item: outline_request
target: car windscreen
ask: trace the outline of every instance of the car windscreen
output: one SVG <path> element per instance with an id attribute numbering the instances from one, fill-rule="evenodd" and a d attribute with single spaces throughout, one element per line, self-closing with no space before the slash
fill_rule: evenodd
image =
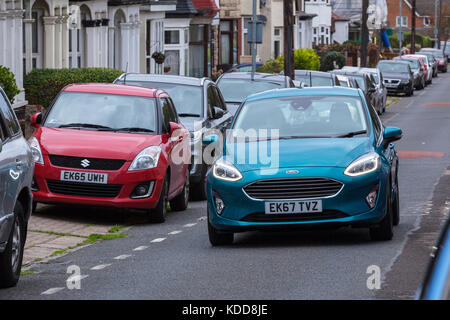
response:
<path id="1" fill-rule="evenodd" d="M 331 77 L 326 77 L 314 76 L 314 74 L 311 78 L 312 82 L 312 86 L 331 86 L 333 85 Z"/>
<path id="2" fill-rule="evenodd" d="M 170 96 L 173 102 L 178 114 L 182 115 L 184 114 L 197 115 L 202 118 L 203 114 L 203 108 L 202 87 L 198 86 L 189 85 L 172 83 L 149 81 L 131 81 L 127 80 L 126 83 L 129 84 L 143 86 L 151 88 L 161 89 L 167 92 Z"/>
<path id="3" fill-rule="evenodd" d="M 406 64 L 402 63 L 381 63 L 378 65 L 378 69 L 382 72 L 393 73 L 407 73 L 409 72 L 408 67 Z"/>
<path id="4" fill-rule="evenodd" d="M 364 135 L 367 134 L 368 129 L 364 108 L 361 99 L 357 97 L 341 96 L 302 96 L 298 97 L 291 97 L 275 98 L 246 102 L 241 108 L 235 120 L 233 128 L 230 132 L 230 139 L 239 138 L 240 132 L 248 132 L 249 129 L 257 133 L 263 130 L 269 135 L 274 130 L 278 130 L 278 135 L 279 139 L 300 138 L 327 137 L 336 137 L 347 134 L 351 132 Z"/>
<path id="5" fill-rule="evenodd" d="M 264 91 L 274 89 L 284 88 L 285 84 L 280 82 L 272 81 L 267 81 L 244 79 L 237 79 L 225 78 L 220 80 L 217 84 L 226 102 L 235 102 L 239 103 L 243 101 L 247 96 Z"/>
<path id="6" fill-rule="evenodd" d="M 379 83 L 379 78 L 377 73 L 371 73 L 374 79 L 376 84 L 378 85 Z"/>
<path id="7" fill-rule="evenodd" d="M 79 92 L 62 92 L 58 97 L 51 108 L 45 120 L 44 126 L 57 128 L 64 127 L 68 128 L 108 130 L 118 130 L 138 132 L 156 132 L 157 128 L 156 114 L 156 102 L 154 98 L 142 97 L 126 95 L 121 95 Z"/>
<path id="8" fill-rule="evenodd" d="M 402 61 L 408 62 L 410 66 L 411 69 L 414 70 L 419 69 L 420 67 L 420 62 L 418 60 L 414 59 L 402 59 Z"/>

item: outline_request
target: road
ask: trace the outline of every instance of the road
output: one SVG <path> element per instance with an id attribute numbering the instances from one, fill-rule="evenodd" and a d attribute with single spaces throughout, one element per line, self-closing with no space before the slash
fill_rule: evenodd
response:
<path id="1" fill-rule="evenodd" d="M 55 260 L 50 264 L 36 264 L 33 268 L 39 273 L 23 275 L 17 287 L 0 291 L 0 299 L 245 299 L 409 299 L 413 297 L 422 280 L 432 246 L 438 234 L 440 225 L 448 211 L 448 192 L 450 185 L 444 177 L 450 174 L 450 74 L 440 74 L 427 89 L 415 92 L 413 97 L 405 97 L 388 108 L 382 119 L 386 126 L 397 126 L 403 129 L 403 139 L 396 144 L 401 156 L 399 173 L 401 221 L 391 242 L 371 242 L 366 229 L 353 229 L 347 228 L 329 231 L 275 232 L 238 234 L 232 246 L 214 248 L 210 246 L 207 235 L 205 202 L 191 202 L 187 211 L 170 213 L 165 224 L 138 224 L 127 230 L 128 237 L 103 242 L 83 248 Z M 69 277 L 68 266 L 80 267 L 79 289 L 68 289 L 66 281 Z M 381 273 L 381 288 L 368 285 L 368 279 L 378 267 Z"/>

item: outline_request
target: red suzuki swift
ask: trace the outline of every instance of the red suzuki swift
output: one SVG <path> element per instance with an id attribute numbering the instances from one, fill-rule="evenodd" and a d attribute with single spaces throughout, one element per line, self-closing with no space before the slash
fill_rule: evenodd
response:
<path id="1" fill-rule="evenodd" d="M 135 86 L 108 84 L 76 84 L 65 87 L 59 94 L 45 116 L 39 113 L 32 116 L 31 124 L 37 129 L 29 141 L 35 162 L 35 171 L 33 187 L 34 201 L 45 203 L 60 203 L 142 209 L 149 211 L 151 220 L 163 222 L 166 217 L 168 200 L 172 210 L 178 211 L 187 209 L 189 194 L 189 177 L 188 162 L 183 159 L 190 159 L 188 132 L 179 121 L 178 116 L 169 95 L 165 91 Z M 183 138 L 187 144 L 187 148 L 182 148 Z"/>

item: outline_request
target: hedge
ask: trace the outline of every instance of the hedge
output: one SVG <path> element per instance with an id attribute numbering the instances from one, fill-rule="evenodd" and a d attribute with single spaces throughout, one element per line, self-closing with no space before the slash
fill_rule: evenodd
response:
<path id="1" fill-rule="evenodd" d="M 13 73 L 7 67 L 1 66 L 0 67 L 0 85 L 3 89 L 10 102 L 13 104 L 15 96 L 21 92 L 17 86 L 15 78 Z"/>
<path id="2" fill-rule="evenodd" d="M 297 49 L 295 50 L 294 51 L 294 55 L 295 69 L 312 70 L 316 70 L 316 71 L 320 69 L 320 59 L 319 57 L 313 49 Z"/>
<path id="3" fill-rule="evenodd" d="M 271 60 L 268 60 L 268 61 L 264 63 L 264 65 L 256 69 L 257 72 L 268 73 L 279 73 L 284 69 L 284 65 L 283 61 L 279 56 L 279 58 Z"/>
<path id="4" fill-rule="evenodd" d="M 24 86 L 26 98 L 31 105 L 42 105 L 44 108 L 48 108 L 61 89 L 70 84 L 75 83 L 88 83 L 92 82 L 107 83 L 111 83 L 119 76 L 123 73 L 123 71 L 105 68 L 75 68 L 71 69 L 34 69 L 24 77 Z"/>
<path id="5" fill-rule="evenodd" d="M 340 69 L 347 64 L 346 58 L 345 57 L 342 53 L 334 51 L 330 51 L 323 56 L 321 60 L 321 64 L 320 70 L 326 72 L 330 71 L 335 69 L 335 65 L 336 63 L 337 69 Z"/>

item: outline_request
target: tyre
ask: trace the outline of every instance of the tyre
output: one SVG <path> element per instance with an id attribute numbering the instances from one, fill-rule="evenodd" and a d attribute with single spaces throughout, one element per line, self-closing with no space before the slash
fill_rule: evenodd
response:
<path id="1" fill-rule="evenodd" d="M 33 214 L 36 210 L 37 206 L 37 202 L 35 201 L 33 201 L 32 206 L 32 212 Z"/>
<path id="2" fill-rule="evenodd" d="M 194 200 L 199 201 L 206 200 L 207 195 L 206 194 L 206 184 L 204 179 L 202 179 L 201 182 L 197 183 L 192 185 L 191 190 L 191 199 Z"/>
<path id="3" fill-rule="evenodd" d="M 26 233 L 26 224 L 23 219 L 24 215 L 24 210 L 21 204 L 17 203 L 14 209 L 14 217 L 13 226 L 8 241 L 8 243 L 4 252 L 0 254 L 0 288 L 5 288 L 12 287 L 16 285 L 20 277 Z"/>
<path id="4" fill-rule="evenodd" d="M 177 211 L 183 211 L 187 209 L 188 205 L 190 188 L 189 181 L 189 171 L 187 171 L 187 175 L 183 189 L 181 193 L 173 199 L 170 202 L 170 206 L 172 210 Z"/>
<path id="5" fill-rule="evenodd" d="M 210 224 L 209 219 L 208 220 L 208 232 L 209 240 L 212 246 L 216 246 L 229 245 L 233 243 L 234 239 L 234 233 L 221 233 Z"/>
<path id="6" fill-rule="evenodd" d="M 395 226 L 399 225 L 400 221 L 400 215 L 399 196 L 399 190 L 398 183 L 397 181 L 396 186 L 395 199 L 393 203 L 393 225 Z"/>
<path id="7" fill-rule="evenodd" d="M 380 223 L 376 226 L 370 228 L 370 236 L 371 240 L 376 241 L 388 241 L 392 239 L 393 235 L 393 216 L 391 200 L 391 188 L 389 184 L 387 199 L 386 200 L 386 212 L 385 216 Z"/>
<path id="8" fill-rule="evenodd" d="M 165 221 L 167 213 L 168 197 L 168 177 L 167 174 L 164 180 L 161 192 L 160 198 L 156 207 L 149 212 L 149 220 L 150 222 L 161 223 Z"/>

